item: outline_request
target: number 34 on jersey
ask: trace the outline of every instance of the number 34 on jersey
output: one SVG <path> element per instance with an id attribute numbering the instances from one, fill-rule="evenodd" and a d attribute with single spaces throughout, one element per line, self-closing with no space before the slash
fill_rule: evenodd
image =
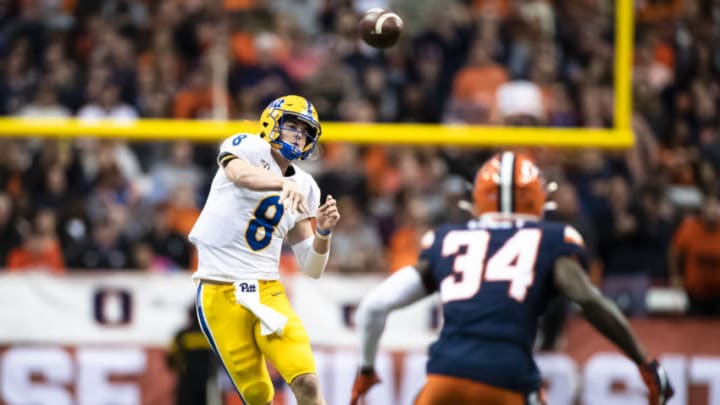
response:
<path id="1" fill-rule="evenodd" d="M 423 245 L 430 249 L 425 253 L 434 258 L 435 266 L 434 272 L 442 302 L 446 303 L 456 301 L 469 300 L 477 295 L 485 283 L 507 282 L 508 286 L 506 294 L 510 298 L 521 303 L 525 301 L 528 291 L 536 280 L 539 271 L 551 266 L 555 255 L 564 251 L 569 254 L 584 250 L 582 238 L 576 230 L 569 226 L 552 231 L 541 225 L 537 227 L 522 227 L 511 229 L 469 229 L 465 227 L 450 229 L 446 232 L 429 232 L 423 239 Z M 546 242 L 542 244 L 543 234 L 548 236 Z M 438 261 L 442 261 L 443 265 L 438 266 Z M 436 241 L 436 235 L 442 239 Z"/>

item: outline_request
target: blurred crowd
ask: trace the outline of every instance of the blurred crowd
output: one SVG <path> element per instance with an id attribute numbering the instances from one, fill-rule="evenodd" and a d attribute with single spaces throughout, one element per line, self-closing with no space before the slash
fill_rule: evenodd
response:
<path id="1" fill-rule="evenodd" d="M 297 92 L 314 102 L 323 121 L 454 123 L 610 128 L 613 116 L 614 2 L 602 0 L 563 1 L 541 0 L 355 0 L 0 0 L 0 114 L 27 117 L 77 117 L 83 119 L 192 118 L 257 119 L 262 108 L 277 96 Z M 572 223 L 584 235 L 591 257 L 591 274 L 596 282 L 624 297 L 626 312 L 642 312 L 641 294 L 652 285 L 672 285 L 685 288 L 696 313 L 720 314 L 720 203 L 718 199 L 720 162 L 720 3 L 710 0 L 647 0 L 636 2 L 633 126 L 637 145 L 625 151 L 529 149 L 556 187 L 548 217 Z M 186 236 L 202 206 L 215 170 L 216 145 L 179 141 L 164 143 L 101 140 L 91 136 L 60 140 L 39 138 L 0 139 L 0 264 L 11 271 L 41 267 L 57 273 L 87 269 L 170 271 L 192 269 L 197 258 Z M 462 221 L 470 216 L 461 203 L 469 199 L 473 173 L 493 150 L 458 148 L 371 146 L 324 143 L 314 159 L 301 163 L 315 176 L 323 192 L 338 197 L 342 219 L 334 235 L 329 271 L 344 274 L 387 273 L 414 262 L 422 232 L 441 221 Z M 405 18 L 405 29 L 398 45 L 382 52 L 359 41 L 356 25 L 360 13 L 372 7 L 392 8 Z M 282 266 L 292 272 L 293 260 L 289 255 Z"/>

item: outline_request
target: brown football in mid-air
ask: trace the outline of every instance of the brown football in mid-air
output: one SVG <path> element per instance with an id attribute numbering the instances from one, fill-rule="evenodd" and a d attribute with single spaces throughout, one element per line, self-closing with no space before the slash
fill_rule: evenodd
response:
<path id="1" fill-rule="evenodd" d="M 359 29 L 362 39 L 369 45 L 376 48 L 387 48 L 393 46 L 399 39 L 403 26 L 403 21 L 396 13 L 380 8 L 373 8 L 364 13 L 359 22 Z"/>

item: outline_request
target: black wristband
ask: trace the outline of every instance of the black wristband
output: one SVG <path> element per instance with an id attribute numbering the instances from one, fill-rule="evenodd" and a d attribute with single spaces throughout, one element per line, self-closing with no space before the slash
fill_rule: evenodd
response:
<path id="1" fill-rule="evenodd" d="M 361 367 L 360 371 L 360 375 L 361 374 L 365 376 L 370 376 L 376 373 L 375 372 L 373 365 L 368 367 Z"/>

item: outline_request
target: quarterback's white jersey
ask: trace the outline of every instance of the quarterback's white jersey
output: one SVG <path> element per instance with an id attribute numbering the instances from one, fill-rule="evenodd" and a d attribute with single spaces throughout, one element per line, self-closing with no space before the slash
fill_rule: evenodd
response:
<path id="1" fill-rule="evenodd" d="M 293 165 L 294 173 L 287 178 L 298 183 L 304 193 L 310 213 L 289 213 L 280 202 L 280 191 L 255 191 L 239 187 L 229 180 L 221 166 L 215 174 L 205 206 L 189 235 L 189 240 L 197 247 L 199 260 L 198 268 L 192 278 L 225 282 L 232 282 L 245 279 L 274 280 L 279 278 L 279 262 L 284 236 L 301 220 L 315 216 L 320 200 L 320 190 L 310 174 Z M 283 175 L 272 154 L 270 144 L 255 134 L 237 134 L 224 141 L 220 147 L 219 157 L 229 153 L 278 175 Z"/>

